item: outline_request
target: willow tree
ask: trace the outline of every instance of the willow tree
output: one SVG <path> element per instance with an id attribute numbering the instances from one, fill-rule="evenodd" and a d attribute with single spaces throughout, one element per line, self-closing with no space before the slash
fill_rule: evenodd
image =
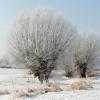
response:
<path id="1" fill-rule="evenodd" d="M 72 47 L 72 53 L 74 65 L 76 68 L 79 75 L 79 77 L 86 77 L 86 74 L 88 67 L 92 67 L 93 63 L 94 65 L 99 58 L 100 56 L 100 47 L 99 42 L 100 42 L 97 34 L 92 33 L 88 33 L 83 35 L 81 33 L 77 38 L 76 42 L 72 43 L 74 44 Z"/>
<path id="2" fill-rule="evenodd" d="M 34 15 L 30 15 L 27 13 L 21 13 L 21 15 L 17 17 L 13 24 L 11 36 L 10 41 L 10 50 L 12 55 L 13 55 L 17 62 L 22 63 L 26 65 L 31 69 L 31 71 L 35 76 L 36 78 L 37 76 L 42 83 L 44 79 L 45 80 L 48 81 L 48 78 L 51 72 L 55 67 L 56 65 L 56 61 L 61 53 L 62 53 L 69 44 L 73 37 L 73 34 L 76 33 L 76 30 L 69 21 L 64 18 L 61 14 L 55 13 L 49 10 L 37 10 L 32 14 Z"/>

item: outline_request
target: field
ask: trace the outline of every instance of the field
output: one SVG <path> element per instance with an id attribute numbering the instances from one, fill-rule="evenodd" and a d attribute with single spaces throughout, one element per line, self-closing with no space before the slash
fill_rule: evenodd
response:
<path id="1" fill-rule="evenodd" d="M 49 82 L 47 85 L 45 82 L 42 84 L 39 82 L 37 78 L 35 78 L 31 75 L 27 75 L 28 71 L 29 70 L 23 69 L 5 69 L 1 68 L 0 71 L 0 100 L 100 100 L 100 75 L 99 75 L 95 78 L 80 79 L 72 78 L 67 78 L 62 75 L 60 71 L 55 73 L 54 71 L 53 76 L 54 77 L 51 77 Z M 50 87 L 47 92 L 42 91 L 41 93 L 41 87 L 42 89 L 48 86 L 48 84 L 52 84 L 53 88 L 51 89 Z M 36 90 L 33 92 L 35 92 L 35 94 L 27 95 L 26 91 L 27 92 L 32 89 Z M 38 92 L 36 92 L 35 91 L 37 91 L 38 89 Z"/>

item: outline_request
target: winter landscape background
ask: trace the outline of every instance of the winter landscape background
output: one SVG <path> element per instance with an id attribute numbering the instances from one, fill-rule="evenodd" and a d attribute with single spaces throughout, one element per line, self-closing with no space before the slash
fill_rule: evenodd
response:
<path id="1" fill-rule="evenodd" d="M 7 1 L 5 0 L 1 0 L 0 3 L 0 100 L 63 100 L 100 100 L 100 27 L 99 29 L 100 23 L 100 0 L 62 0 L 64 1 L 58 0 L 11 0 Z"/>

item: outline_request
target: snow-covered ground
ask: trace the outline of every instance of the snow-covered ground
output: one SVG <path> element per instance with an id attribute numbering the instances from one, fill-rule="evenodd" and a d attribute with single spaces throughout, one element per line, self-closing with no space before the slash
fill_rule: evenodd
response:
<path id="1" fill-rule="evenodd" d="M 98 75 L 99 76 L 95 79 L 90 81 L 92 82 L 91 83 L 92 87 L 87 89 L 75 91 L 72 91 L 68 89 L 70 83 L 74 81 L 76 81 L 79 79 L 73 79 L 64 77 L 60 75 L 58 75 L 55 77 L 50 79 L 50 82 L 54 83 L 59 84 L 59 85 L 63 90 L 64 91 L 56 92 L 50 92 L 42 94 L 41 94 L 34 96 L 24 96 L 19 99 L 15 99 L 18 100 L 100 100 L 100 76 Z M 16 92 L 29 89 L 34 88 L 44 87 L 47 84 L 41 84 L 38 80 L 31 76 L 26 74 L 29 71 L 22 69 L 0 69 L 0 91 L 7 91 L 11 94 L 5 95 L 0 95 L 0 100 L 13 100 L 12 98 L 16 93 Z"/>

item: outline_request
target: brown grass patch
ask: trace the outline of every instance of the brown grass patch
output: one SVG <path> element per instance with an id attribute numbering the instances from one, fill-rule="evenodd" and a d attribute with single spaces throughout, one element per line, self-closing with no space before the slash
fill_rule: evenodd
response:
<path id="1" fill-rule="evenodd" d="M 97 79 L 96 78 L 96 76 L 92 77 L 88 77 L 88 79 L 93 80 Z"/>
<path id="2" fill-rule="evenodd" d="M 13 100 L 18 99 L 23 96 L 27 96 L 28 92 L 27 90 L 23 90 L 25 91 L 21 91 L 15 94 L 15 97 L 14 95 Z"/>
<path id="3" fill-rule="evenodd" d="M 13 100 L 15 100 L 21 97 L 26 96 L 34 96 L 45 93 L 50 92 L 54 92 L 61 91 L 60 87 L 56 84 L 54 84 L 50 83 L 48 86 L 41 88 L 34 89 L 30 89 L 18 92 L 18 94 L 17 92 L 13 98 Z"/>
<path id="4" fill-rule="evenodd" d="M 72 82 L 70 85 L 70 90 L 74 91 L 83 89 L 87 89 L 93 86 L 91 86 L 91 81 L 88 79 L 82 79 L 84 80 L 80 80 L 76 82 Z"/>
<path id="5" fill-rule="evenodd" d="M 70 86 L 70 88 L 72 91 L 79 90 L 80 90 L 80 83 L 78 82 L 73 82 Z"/>
<path id="6" fill-rule="evenodd" d="M 12 99 L 15 100 L 22 100 L 19 98 L 15 98 L 17 99 Z"/>
<path id="7" fill-rule="evenodd" d="M 6 95 L 10 93 L 7 91 L 0 91 L 0 95 Z"/>

